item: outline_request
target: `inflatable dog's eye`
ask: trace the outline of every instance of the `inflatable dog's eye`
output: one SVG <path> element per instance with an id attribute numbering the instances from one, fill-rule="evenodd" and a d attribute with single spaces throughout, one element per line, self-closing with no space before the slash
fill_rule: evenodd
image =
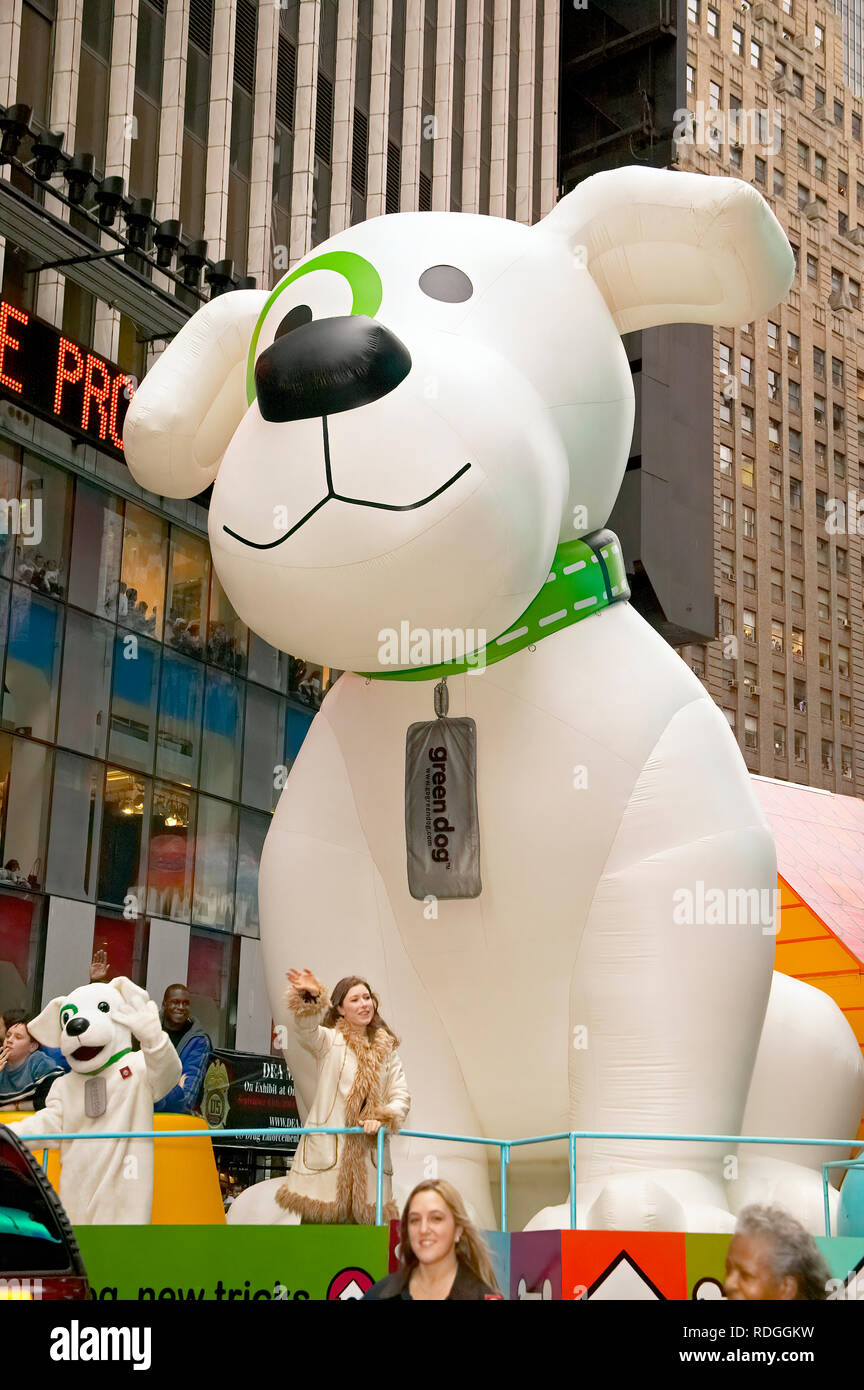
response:
<path id="1" fill-rule="evenodd" d="M 104 1001 L 100 1001 L 97 1006 L 99 1010 L 106 1013 L 110 1012 L 110 1005 Z"/>
<path id="2" fill-rule="evenodd" d="M 275 339 L 281 338 L 296 328 L 312 321 L 313 315 L 311 308 L 306 304 L 299 304 L 290 310 L 280 322 L 275 333 Z"/>
<path id="3" fill-rule="evenodd" d="M 456 267 L 448 265 L 439 265 L 429 268 L 421 274 L 418 284 L 422 292 L 431 298 L 450 303 L 460 303 L 468 300 L 473 295 L 473 284 L 465 273 Z"/>
<path id="4" fill-rule="evenodd" d="M 65 1028 L 70 1019 L 77 1013 L 77 1008 L 74 1006 L 65 1006 L 60 1013 L 60 1024 L 61 1028 Z"/>

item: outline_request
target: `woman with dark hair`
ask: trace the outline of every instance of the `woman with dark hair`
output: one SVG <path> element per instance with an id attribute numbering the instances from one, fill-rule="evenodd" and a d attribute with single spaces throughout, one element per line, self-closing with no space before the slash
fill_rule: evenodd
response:
<path id="1" fill-rule="evenodd" d="M 486 1301 L 502 1299 L 484 1240 L 472 1221 L 456 1188 L 442 1179 L 429 1179 L 418 1184 L 409 1196 L 402 1214 L 400 1236 L 400 1268 L 367 1291 L 363 1298 L 371 1300 L 402 1299 L 416 1301 Z"/>
<path id="2" fill-rule="evenodd" d="M 309 970 L 290 970 L 287 975 L 291 987 L 286 995 L 290 1021 L 299 1045 L 314 1056 L 317 1066 L 316 1092 L 305 1121 L 307 1125 L 362 1127 L 363 1135 L 308 1134 L 301 1139 L 290 1170 L 276 1197 L 281 1208 L 300 1214 L 302 1221 L 318 1224 L 374 1224 L 376 1215 L 376 1134 L 382 1126 L 393 1133 L 403 1125 L 411 1103 L 397 1049 L 398 1039 L 378 1013 L 378 1000 L 365 980 L 357 976 L 344 977 L 331 995 Z M 397 1218 L 398 1212 L 391 1198 L 391 1168 L 388 1135 L 384 1142 L 384 1221 Z"/>

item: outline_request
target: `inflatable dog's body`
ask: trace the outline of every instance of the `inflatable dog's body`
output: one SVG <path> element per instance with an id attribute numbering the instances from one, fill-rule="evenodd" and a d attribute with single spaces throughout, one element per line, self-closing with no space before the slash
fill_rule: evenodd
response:
<path id="1" fill-rule="evenodd" d="M 121 976 L 107 984 L 90 984 L 52 1001 L 28 1027 L 39 1042 L 62 1049 L 72 1069 L 52 1085 L 44 1109 L 8 1126 L 24 1138 L 41 1133 L 58 1136 L 44 1147 L 60 1147 L 61 1167 L 59 1194 L 72 1224 L 148 1224 L 151 1218 L 153 1179 L 153 1143 L 149 1140 L 99 1138 L 64 1141 L 64 1133 L 112 1134 L 118 1131 L 152 1131 L 154 1102 L 169 1092 L 181 1077 L 180 1059 L 166 1033 L 161 1028 L 157 1007 L 140 988 Z M 141 1051 L 131 1051 L 132 1035 L 141 1042 Z"/>
<path id="2" fill-rule="evenodd" d="M 237 292 L 199 312 L 143 382 L 126 419 L 126 458 L 139 483 L 172 496 L 192 496 L 214 480 L 209 526 L 214 563 L 237 612 L 274 645 L 355 672 L 385 673 L 389 633 L 506 635 L 544 587 L 559 546 L 605 526 L 625 470 L 634 414 L 633 384 L 620 333 L 676 320 L 740 326 L 776 306 L 793 279 L 791 248 L 763 199 L 744 181 L 623 168 L 585 181 L 535 227 L 466 214 L 408 214 L 360 223 L 315 249 L 269 295 Z M 325 700 L 290 774 L 264 848 L 259 881 L 262 943 L 277 1021 L 285 969 L 306 960 L 329 980 L 356 969 L 379 986 L 402 1042 L 415 1128 L 508 1137 L 574 1129 L 739 1134 L 772 984 L 774 848 L 728 725 L 693 674 L 625 602 L 576 623 L 569 604 L 537 642 L 478 673 L 449 678 L 450 713 L 476 719 L 482 891 L 478 898 L 424 903 L 409 896 L 405 862 L 405 730 L 433 716 L 433 682 L 343 676 Z M 712 1230 L 731 1225 L 722 1154 L 695 1143 L 657 1145 L 625 1139 L 578 1146 L 580 1220 L 596 1226 Z M 483 1151 L 448 1146 L 445 1167 L 485 1221 L 492 1217 Z M 422 1140 L 397 1157 L 397 1186 L 410 1187 L 445 1150 Z M 861 1105 L 860 1053 L 833 1090 L 840 1119 Z M 315 1084 L 303 1055 L 290 1053 L 302 1111 Z M 267 1194 L 256 1191 L 231 1209 L 257 1207 L 259 1220 L 275 1216 Z M 550 1189 L 534 1184 L 538 1208 L 563 1198 L 560 1169 Z M 819 1174 L 801 1166 L 796 1177 L 820 1208 Z M 720 918 L 705 913 L 706 893 L 724 897 Z M 538 1221 L 566 1225 L 566 1213 L 546 1211 Z M 541 1153 L 519 1149 L 512 1159 L 531 1164 Z M 401 652 L 396 667 L 429 662 Z"/>

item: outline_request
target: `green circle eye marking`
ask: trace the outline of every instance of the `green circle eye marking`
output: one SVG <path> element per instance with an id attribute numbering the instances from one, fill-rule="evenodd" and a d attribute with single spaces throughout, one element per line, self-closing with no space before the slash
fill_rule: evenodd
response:
<path id="1" fill-rule="evenodd" d="M 282 292 L 304 275 L 319 270 L 330 270 L 344 277 L 352 290 L 352 303 L 351 314 L 374 318 L 380 306 L 383 295 L 381 278 L 372 263 L 356 253 L 348 251 L 333 251 L 323 253 L 297 267 L 271 293 L 262 310 L 252 335 L 247 363 L 246 388 L 248 405 L 256 399 L 254 375 L 255 352 L 263 323 L 272 305 Z"/>
<path id="2" fill-rule="evenodd" d="M 70 1018 L 78 1012 L 77 1007 L 73 1004 L 67 1004 L 60 1010 L 60 1025 L 63 1029 Z"/>

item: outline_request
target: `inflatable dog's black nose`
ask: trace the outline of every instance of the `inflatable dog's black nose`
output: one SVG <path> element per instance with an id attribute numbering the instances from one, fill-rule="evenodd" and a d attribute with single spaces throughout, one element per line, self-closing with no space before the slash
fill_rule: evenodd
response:
<path id="1" fill-rule="evenodd" d="M 362 315 L 323 318 L 301 325 L 277 340 L 261 354 L 255 368 L 257 400 L 264 420 L 282 422 L 336 414 L 374 401 L 392 391 L 407 375 L 412 367 L 410 354 L 404 344 L 382 324 Z"/>
<path id="2" fill-rule="evenodd" d="M 66 1032 L 72 1036 L 80 1036 L 89 1028 L 90 1024 L 87 1018 L 80 1015 L 75 1015 L 66 1026 Z"/>

